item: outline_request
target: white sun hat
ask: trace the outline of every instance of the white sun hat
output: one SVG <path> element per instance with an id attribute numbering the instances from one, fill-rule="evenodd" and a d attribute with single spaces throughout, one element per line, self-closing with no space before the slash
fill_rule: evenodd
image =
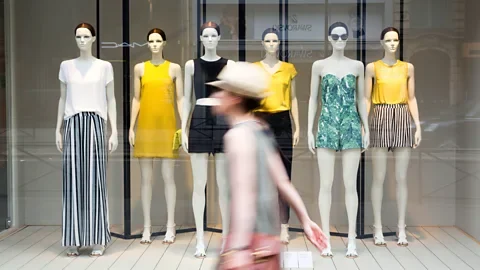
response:
<path id="1" fill-rule="evenodd" d="M 236 63 L 229 64 L 225 66 L 217 77 L 217 81 L 210 82 L 205 84 L 211 85 L 242 96 L 262 99 L 268 96 L 269 94 L 267 90 L 270 83 L 270 76 L 259 65 L 247 62 L 234 62 Z"/>

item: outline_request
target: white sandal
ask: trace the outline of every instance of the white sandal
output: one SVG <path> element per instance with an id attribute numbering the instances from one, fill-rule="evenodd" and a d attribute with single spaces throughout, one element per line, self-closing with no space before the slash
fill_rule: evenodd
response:
<path id="1" fill-rule="evenodd" d="M 202 258 L 206 257 L 206 253 L 205 248 L 203 241 L 203 239 L 197 239 L 196 250 L 194 256 L 197 258 Z"/>
<path id="2" fill-rule="evenodd" d="M 176 225 L 175 224 L 172 226 L 167 226 L 167 230 L 164 238 L 163 241 L 164 244 L 171 244 L 175 242 L 176 234 L 176 228 L 175 230 Z"/>
<path id="3" fill-rule="evenodd" d="M 105 250 L 105 246 L 101 245 L 95 245 L 90 255 L 91 256 L 96 257 L 101 256 L 103 255 Z"/>
<path id="4" fill-rule="evenodd" d="M 356 242 L 356 237 L 352 238 L 348 238 L 348 242 L 346 256 L 348 258 L 357 258 L 358 256 L 357 250 L 356 249 L 356 245 L 355 240 Z"/>
<path id="5" fill-rule="evenodd" d="M 75 246 L 72 246 L 67 249 L 67 256 L 70 257 L 74 257 L 79 256 L 79 247 Z"/>
<path id="6" fill-rule="evenodd" d="M 149 226 L 145 227 L 144 228 L 144 232 L 143 230 L 142 238 L 140 242 L 140 244 L 142 244 L 146 245 L 151 244 L 151 241 L 152 243 L 150 236 L 151 238 L 151 227 Z"/>
<path id="7" fill-rule="evenodd" d="M 402 226 L 404 227 L 398 226 L 399 231 L 398 229 L 397 236 L 398 240 L 397 245 L 403 247 L 407 247 L 409 243 L 408 244 L 407 236 L 405 231 L 406 227 L 406 225 Z"/>
<path id="8" fill-rule="evenodd" d="M 374 244 L 377 246 L 386 247 L 386 242 L 385 242 L 382 230 L 382 227 L 377 227 L 374 225 L 372 226 L 375 228 L 374 235 Z"/>

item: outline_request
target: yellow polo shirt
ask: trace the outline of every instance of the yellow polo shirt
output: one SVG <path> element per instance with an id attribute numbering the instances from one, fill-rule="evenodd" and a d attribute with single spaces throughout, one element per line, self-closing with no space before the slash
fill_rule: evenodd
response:
<path id="1" fill-rule="evenodd" d="M 257 64 L 264 68 L 265 72 L 271 76 L 271 80 L 269 88 L 265 90 L 271 94 L 262 101 L 260 108 L 257 109 L 256 112 L 268 112 L 272 113 L 290 110 L 291 106 L 291 83 L 293 79 L 297 74 L 297 72 L 293 64 L 285 62 L 281 62 L 281 64 L 279 68 L 276 72 L 272 74 L 266 70 L 260 61 L 254 63 Z"/>

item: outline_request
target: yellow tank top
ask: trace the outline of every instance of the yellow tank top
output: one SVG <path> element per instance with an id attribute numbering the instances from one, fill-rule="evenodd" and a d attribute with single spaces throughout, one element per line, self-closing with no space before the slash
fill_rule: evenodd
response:
<path id="1" fill-rule="evenodd" d="M 265 68 L 265 72 L 271 76 L 271 81 L 268 89 L 265 90 L 271 94 L 261 102 L 261 107 L 254 111 L 261 112 L 268 112 L 272 113 L 290 110 L 291 106 L 291 85 L 292 79 L 298 74 L 293 64 L 285 62 L 281 62 L 279 69 L 273 74 L 269 73 Z M 263 64 L 259 61 L 254 63 L 257 64 L 264 68 Z"/>
<path id="2" fill-rule="evenodd" d="M 373 104 L 404 104 L 408 102 L 408 63 L 398 60 L 394 65 L 390 66 L 385 63 L 381 60 L 374 62 L 375 78 L 374 86 L 372 96 L 372 100 Z"/>

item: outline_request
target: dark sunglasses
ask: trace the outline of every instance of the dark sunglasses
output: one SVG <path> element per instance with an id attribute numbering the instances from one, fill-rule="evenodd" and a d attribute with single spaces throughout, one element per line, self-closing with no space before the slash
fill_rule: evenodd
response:
<path id="1" fill-rule="evenodd" d="M 331 36 L 334 41 L 340 40 L 338 39 L 340 38 L 344 41 L 348 39 L 348 34 L 344 34 L 339 36 L 338 34 L 332 34 Z"/>

